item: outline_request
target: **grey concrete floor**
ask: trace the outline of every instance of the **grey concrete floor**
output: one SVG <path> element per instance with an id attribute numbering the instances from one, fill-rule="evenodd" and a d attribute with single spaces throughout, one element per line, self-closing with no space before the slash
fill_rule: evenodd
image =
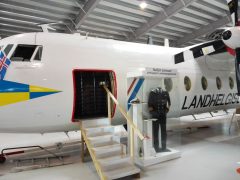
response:
<path id="1" fill-rule="evenodd" d="M 229 136 L 226 132 L 227 128 L 221 125 L 215 125 L 208 128 L 200 129 L 194 132 L 184 132 L 180 133 L 181 135 L 180 145 L 178 148 L 182 153 L 182 157 L 179 159 L 171 161 L 150 167 L 145 170 L 143 174 L 143 179 L 159 179 L 172 180 L 176 179 L 191 180 L 240 180 L 240 175 L 236 173 L 236 168 L 238 167 L 237 162 L 240 161 L 240 136 L 236 134 Z"/>
<path id="2" fill-rule="evenodd" d="M 193 131 L 185 130 L 174 132 L 168 132 L 168 146 L 180 150 L 182 154 L 181 158 L 148 167 L 142 170 L 141 179 L 146 180 L 153 180 L 157 179 L 168 180 L 177 180 L 175 179 L 184 180 L 240 180 L 240 174 L 236 174 L 236 170 L 240 165 L 236 163 L 240 161 L 240 136 L 233 127 L 231 136 L 228 133 L 228 128 L 227 124 L 216 124 L 206 128 L 201 128 Z M 51 168 L 41 169 L 16 173 L 11 173 L 0 177 L 0 180 L 13 180 L 17 179 L 32 180 L 48 179 L 69 180 L 81 179 L 94 180 L 98 179 L 95 169 L 92 162 L 83 163 L 79 162 L 79 163 Z"/>

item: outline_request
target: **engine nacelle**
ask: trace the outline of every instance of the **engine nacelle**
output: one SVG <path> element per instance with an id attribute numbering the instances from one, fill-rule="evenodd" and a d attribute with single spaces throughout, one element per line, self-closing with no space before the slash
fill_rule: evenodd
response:
<path id="1" fill-rule="evenodd" d="M 223 33 L 222 36 L 223 41 L 226 45 L 227 46 L 233 49 L 240 48 L 240 27 L 233 27 Z"/>

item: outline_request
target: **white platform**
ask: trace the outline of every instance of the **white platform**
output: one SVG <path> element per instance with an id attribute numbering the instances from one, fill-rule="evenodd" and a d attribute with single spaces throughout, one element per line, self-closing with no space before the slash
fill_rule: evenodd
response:
<path id="1" fill-rule="evenodd" d="M 140 158 L 135 158 L 135 163 L 139 166 L 143 168 L 146 167 L 163 162 L 171 160 L 178 158 L 182 157 L 181 156 L 181 155 L 180 151 L 174 149 L 168 148 L 170 151 L 171 152 L 163 152 L 157 153 L 153 156 L 144 157 Z"/>

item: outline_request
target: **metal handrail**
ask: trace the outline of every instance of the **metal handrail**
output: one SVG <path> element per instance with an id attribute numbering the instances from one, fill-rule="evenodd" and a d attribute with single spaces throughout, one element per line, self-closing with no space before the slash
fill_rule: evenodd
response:
<path id="1" fill-rule="evenodd" d="M 96 169 L 98 174 L 99 174 L 101 180 L 106 180 L 106 177 L 103 172 L 100 165 L 95 156 L 95 154 L 92 149 L 93 147 L 92 148 L 91 144 L 88 139 L 85 131 L 81 128 L 80 131 L 81 129 L 81 137 L 82 135 L 85 140 L 86 146 L 87 144 L 88 150 L 89 152 L 91 157 Z M 82 125 L 79 126 L 82 127 Z"/>
<path id="2" fill-rule="evenodd" d="M 127 122 L 130 126 L 130 155 L 133 159 L 134 157 L 134 133 L 136 133 L 140 139 L 142 141 L 148 138 L 144 136 L 134 123 L 132 118 L 128 116 L 124 109 L 123 109 L 117 100 L 107 87 L 103 84 L 102 86 L 105 90 L 107 92 L 108 98 L 108 116 L 110 120 L 111 118 L 111 100 L 110 102 L 111 98 L 121 113 L 125 118 Z"/>
<path id="3" fill-rule="evenodd" d="M 121 106 L 117 100 L 114 96 L 105 85 L 103 87 L 107 93 L 111 98 L 119 109 L 122 114 L 130 125 L 136 132 L 138 136 L 141 140 L 144 140 L 145 138 L 143 134 L 141 132 L 133 122 L 132 118 L 128 116 L 124 109 Z"/>

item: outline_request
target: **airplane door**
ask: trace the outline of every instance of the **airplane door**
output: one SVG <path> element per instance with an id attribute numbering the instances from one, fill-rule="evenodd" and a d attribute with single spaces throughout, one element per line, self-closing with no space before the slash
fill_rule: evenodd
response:
<path id="1" fill-rule="evenodd" d="M 115 91 L 116 93 L 115 86 L 116 82 L 115 81 L 115 76 L 113 72 L 112 71 L 108 71 L 84 70 L 74 70 L 73 72 L 74 88 L 74 100 L 73 117 L 73 121 L 85 120 L 93 118 L 108 117 L 107 99 L 107 95 L 103 88 L 100 86 L 100 82 L 105 82 L 110 90 L 114 93 Z M 113 115 L 113 111 L 112 109 L 112 113 Z"/>

